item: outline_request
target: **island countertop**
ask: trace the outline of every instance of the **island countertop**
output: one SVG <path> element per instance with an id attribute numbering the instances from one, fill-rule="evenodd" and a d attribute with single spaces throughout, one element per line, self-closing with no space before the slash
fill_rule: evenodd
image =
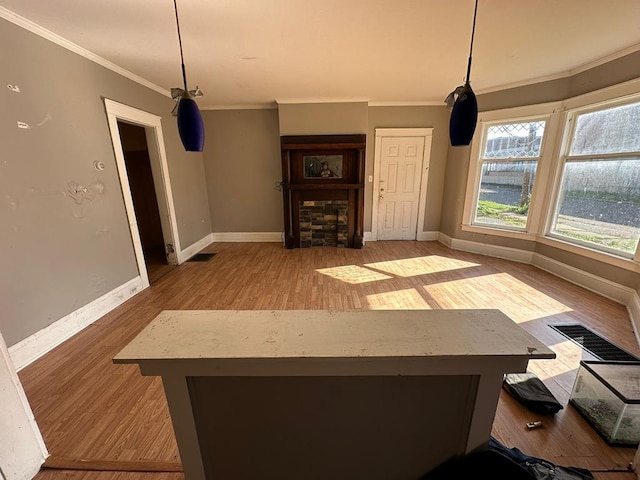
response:
<path id="1" fill-rule="evenodd" d="M 479 373 L 496 368 L 502 370 L 512 362 L 513 371 L 522 371 L 530 359 L 555 359 L 555 353 L 500 311 L 493 309 L 470 310 L 364 310 L 342 311 L 308 310 L 197 310 L 163 311 L 123 349 L 113 359 L 114 363 L 132 363 L 140 365 L 142 373 L 148 375 L 157 374 L 155 366 L 173 364 L 189 375 L 203 374 L 206 369 L 208 375 L 365 375 L 377 374 L 407 375 Z"/>

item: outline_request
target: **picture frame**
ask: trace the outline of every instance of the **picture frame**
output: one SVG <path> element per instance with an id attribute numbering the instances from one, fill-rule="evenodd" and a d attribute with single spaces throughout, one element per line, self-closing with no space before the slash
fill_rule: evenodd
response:
<path id="1" fill-rule="evenodd" d="M 343 178 L 343 155 L 305 155 L 303 158 L 303 173 L 305 179 L 339 179 Z"/>

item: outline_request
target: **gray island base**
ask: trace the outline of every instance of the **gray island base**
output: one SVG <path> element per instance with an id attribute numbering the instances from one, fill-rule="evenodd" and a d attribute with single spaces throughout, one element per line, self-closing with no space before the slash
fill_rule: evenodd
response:
<path id="1" fill-rule="evenodd" d="M 504 373 L 526 372 L 529 359 L 555 359 L 555 353 L 498 310 L 224 311 L 163 311 L 113 359 L 114 363 L 138 364 L 142 375 L 162 377 L 186 480 L 249 479 L 415 480 L 453 456 L 464 454 L 488 445 Z"/>

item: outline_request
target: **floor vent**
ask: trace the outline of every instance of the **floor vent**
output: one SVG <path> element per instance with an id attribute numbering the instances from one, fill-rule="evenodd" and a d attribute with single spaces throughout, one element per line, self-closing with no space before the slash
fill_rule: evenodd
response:
<path id="1" fill-rule="evenodd" d="M 563 325 L 548 325 L 552 328 L 567 338 L 575 342 L 598 359 L 605 361 L 613 361 L 636 362 L 640 359 L 610 342 L 581 324 L 567 324 Z"/>
<path id="2" fill-rule="evenodd" d="M 187 260 L 190 262 L 205 262 L 210 260 L 215 254 L 216 253 L 198 253 Z"/>

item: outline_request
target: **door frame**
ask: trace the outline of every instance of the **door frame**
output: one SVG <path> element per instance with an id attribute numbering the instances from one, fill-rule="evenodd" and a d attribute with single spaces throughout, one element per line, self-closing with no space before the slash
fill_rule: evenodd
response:
<path id="1" fill-rule="evenodd" d="M 177 254 L 180 250 L 180 245 L 176 217 L 161 123 L 161 117 L 105 98 L 104 100 L 111 137 L 130 230 L 137 264 L 142 283 L 142 289 L 147 288 L 150 284 L 132 197 L 118 125 L 118 120 L 144 127 L 147 141 L 147 147 L 154 179 L 160 214 L 165 245 L 172 245 L 173 249 L 167 252 L 167 261 L 172 264 L 177 264 Z"/>
<path id="2" fill-rule="evenodd" d="M 424 145 L 422 161 L 422 171 L 420 183 L 420 188 L 418 200 L 417 225 L 415 239 L 418 239 L 419 235 L 424 229 L 424 217 L 426 209 L 426 198 L 430 160 L 433 129 L 431 126 L 427 128 L 375 128 L 375 135 L 372 202 L 371 241 L 377 240 L 378 232 L 378 207 L 379 199 L 376 198 L 378 194 L 380 186 L 381 152 L 382 139 L 386 137 L 424 137 Z"/>

